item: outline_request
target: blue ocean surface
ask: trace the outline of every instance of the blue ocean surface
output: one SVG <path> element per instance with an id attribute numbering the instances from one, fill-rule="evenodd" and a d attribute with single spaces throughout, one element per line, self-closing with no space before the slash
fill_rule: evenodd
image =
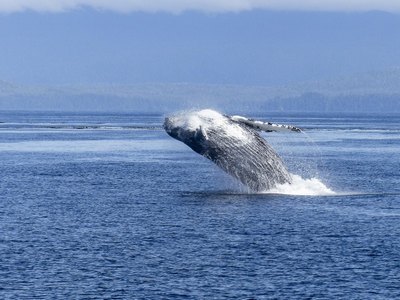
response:
<path id="1" fill-rule="evenodd" d="M 293 186 L 280 186 L 274 191 L 253 194 L 222 172 L 211 162 L 195 153 L 185 145 L 169 137 L 162 128 L 163 115 L 26 112 L 0 112 L 0 299 L 395 299 L 400 297 L 400 115 L 295 114 L 269 113 L 258 115 L 258 119 L 297 126 L 304 129 L 304 134 L 267 133 L 263 135 L 282 157 L 296 180 Z"/>

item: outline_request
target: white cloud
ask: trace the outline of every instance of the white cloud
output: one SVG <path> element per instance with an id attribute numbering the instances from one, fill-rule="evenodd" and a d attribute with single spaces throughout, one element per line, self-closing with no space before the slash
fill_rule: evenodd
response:
<path id="1" fill-rule="evenodd" d="M 359 11 L 378 10 L 390 12 L 400 12 L 400 0 L 0 0 L 0 12 L 16 12 L 28 10 L 43 12 L 59 12 L 88 7 L 101 10 L 108 10 L 127 13 L 137 11 L 154 12 L 161 11 L 175 13 L 191 10 L 209 12 L 236 12 L 255 9 L 288 10 L 334 11 Z"/>

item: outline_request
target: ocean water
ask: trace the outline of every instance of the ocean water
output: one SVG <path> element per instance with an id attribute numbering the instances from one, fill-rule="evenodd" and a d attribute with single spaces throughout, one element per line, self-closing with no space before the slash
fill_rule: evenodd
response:
<path id="1" fill-rule="evenodd" d="M 0 299 L 317 299 L 395 299 L 400 297 L 400 115 L 292 114 L 259 114 L 260 119 L 295 125 L 304 129 L 304 134 L 283 134 L 271 133 L 263 135 L 283 158 L 294 177 L 294 184 L 263 193 L 252 194 L 208 161 L 166 134 L 162 129 L 163 115 L 0 112 Z"/>

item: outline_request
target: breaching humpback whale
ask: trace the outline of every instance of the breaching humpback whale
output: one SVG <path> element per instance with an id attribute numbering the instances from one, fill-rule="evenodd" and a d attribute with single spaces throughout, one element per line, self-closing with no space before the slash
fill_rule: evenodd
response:
<path id="1" fill-rule="evenodd" d="M 266 141 L 258 132 L 260 130 L 268 132 L 275 131 L 292 131 L 299 132 L 300 129 L 287 125 L 281 125 L 257 121 L 239 116 L 231 116 L 223 115 L 210 109 L 196 111 L 182 112 L 165 118 L 164 128 L 170 136 L 186 144 L 193 150 L 203 156 L 211 160 L 223 170 L 241 182 L 253 191 L 261 191 L 268 190 L 274 187 L 278 184 L 291 183 L 291 177 L 284 164 L 278 155 Z"/>

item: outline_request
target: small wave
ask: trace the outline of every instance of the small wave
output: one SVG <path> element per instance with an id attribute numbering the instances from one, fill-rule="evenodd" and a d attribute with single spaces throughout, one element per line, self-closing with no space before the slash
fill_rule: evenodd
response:
<path id="1" fill-rule="evenodd" d="M 321 196 L 336 195 L 336 193 L 330 189 L 323 183 L 319 179 L 315 178 L 305 179 L 298 175 L 292 174 L 292 178 L 293 180 L 291 184 L 287 183 L 278 185 L 274 188 L 262 193 L 271 194 L 283 194 L 288 195 Z"/>
<path id="2" fill-rule="evenodd" d="M 107 125 L 99 124 L 39 124 L 17 123 L 4 123 L 0 125 L 0 130 L 8 130 L 12 129 L 17 130 L 25 129 L 34 130 L 44 130 L 42 129 L 51 130 L 161 130 L 163 126 L 159 125 L 150 126 L 146 125 L 123 125 L 105 124 Z"/>
<path id="3" fill-rule="evenodd" d="M 324 132 L 328 131 L 329 132 L 335 131 L 335 132 L 356 133 L 375 133 L 392 134 L 396 134 L 400 132 L 400 129 L 388 128 L 348 128 L 334 127 L 334 126 L 329 128 L 317 127 L 306 127 L 305 129 L 309 131 L 312 130 Z"/>

